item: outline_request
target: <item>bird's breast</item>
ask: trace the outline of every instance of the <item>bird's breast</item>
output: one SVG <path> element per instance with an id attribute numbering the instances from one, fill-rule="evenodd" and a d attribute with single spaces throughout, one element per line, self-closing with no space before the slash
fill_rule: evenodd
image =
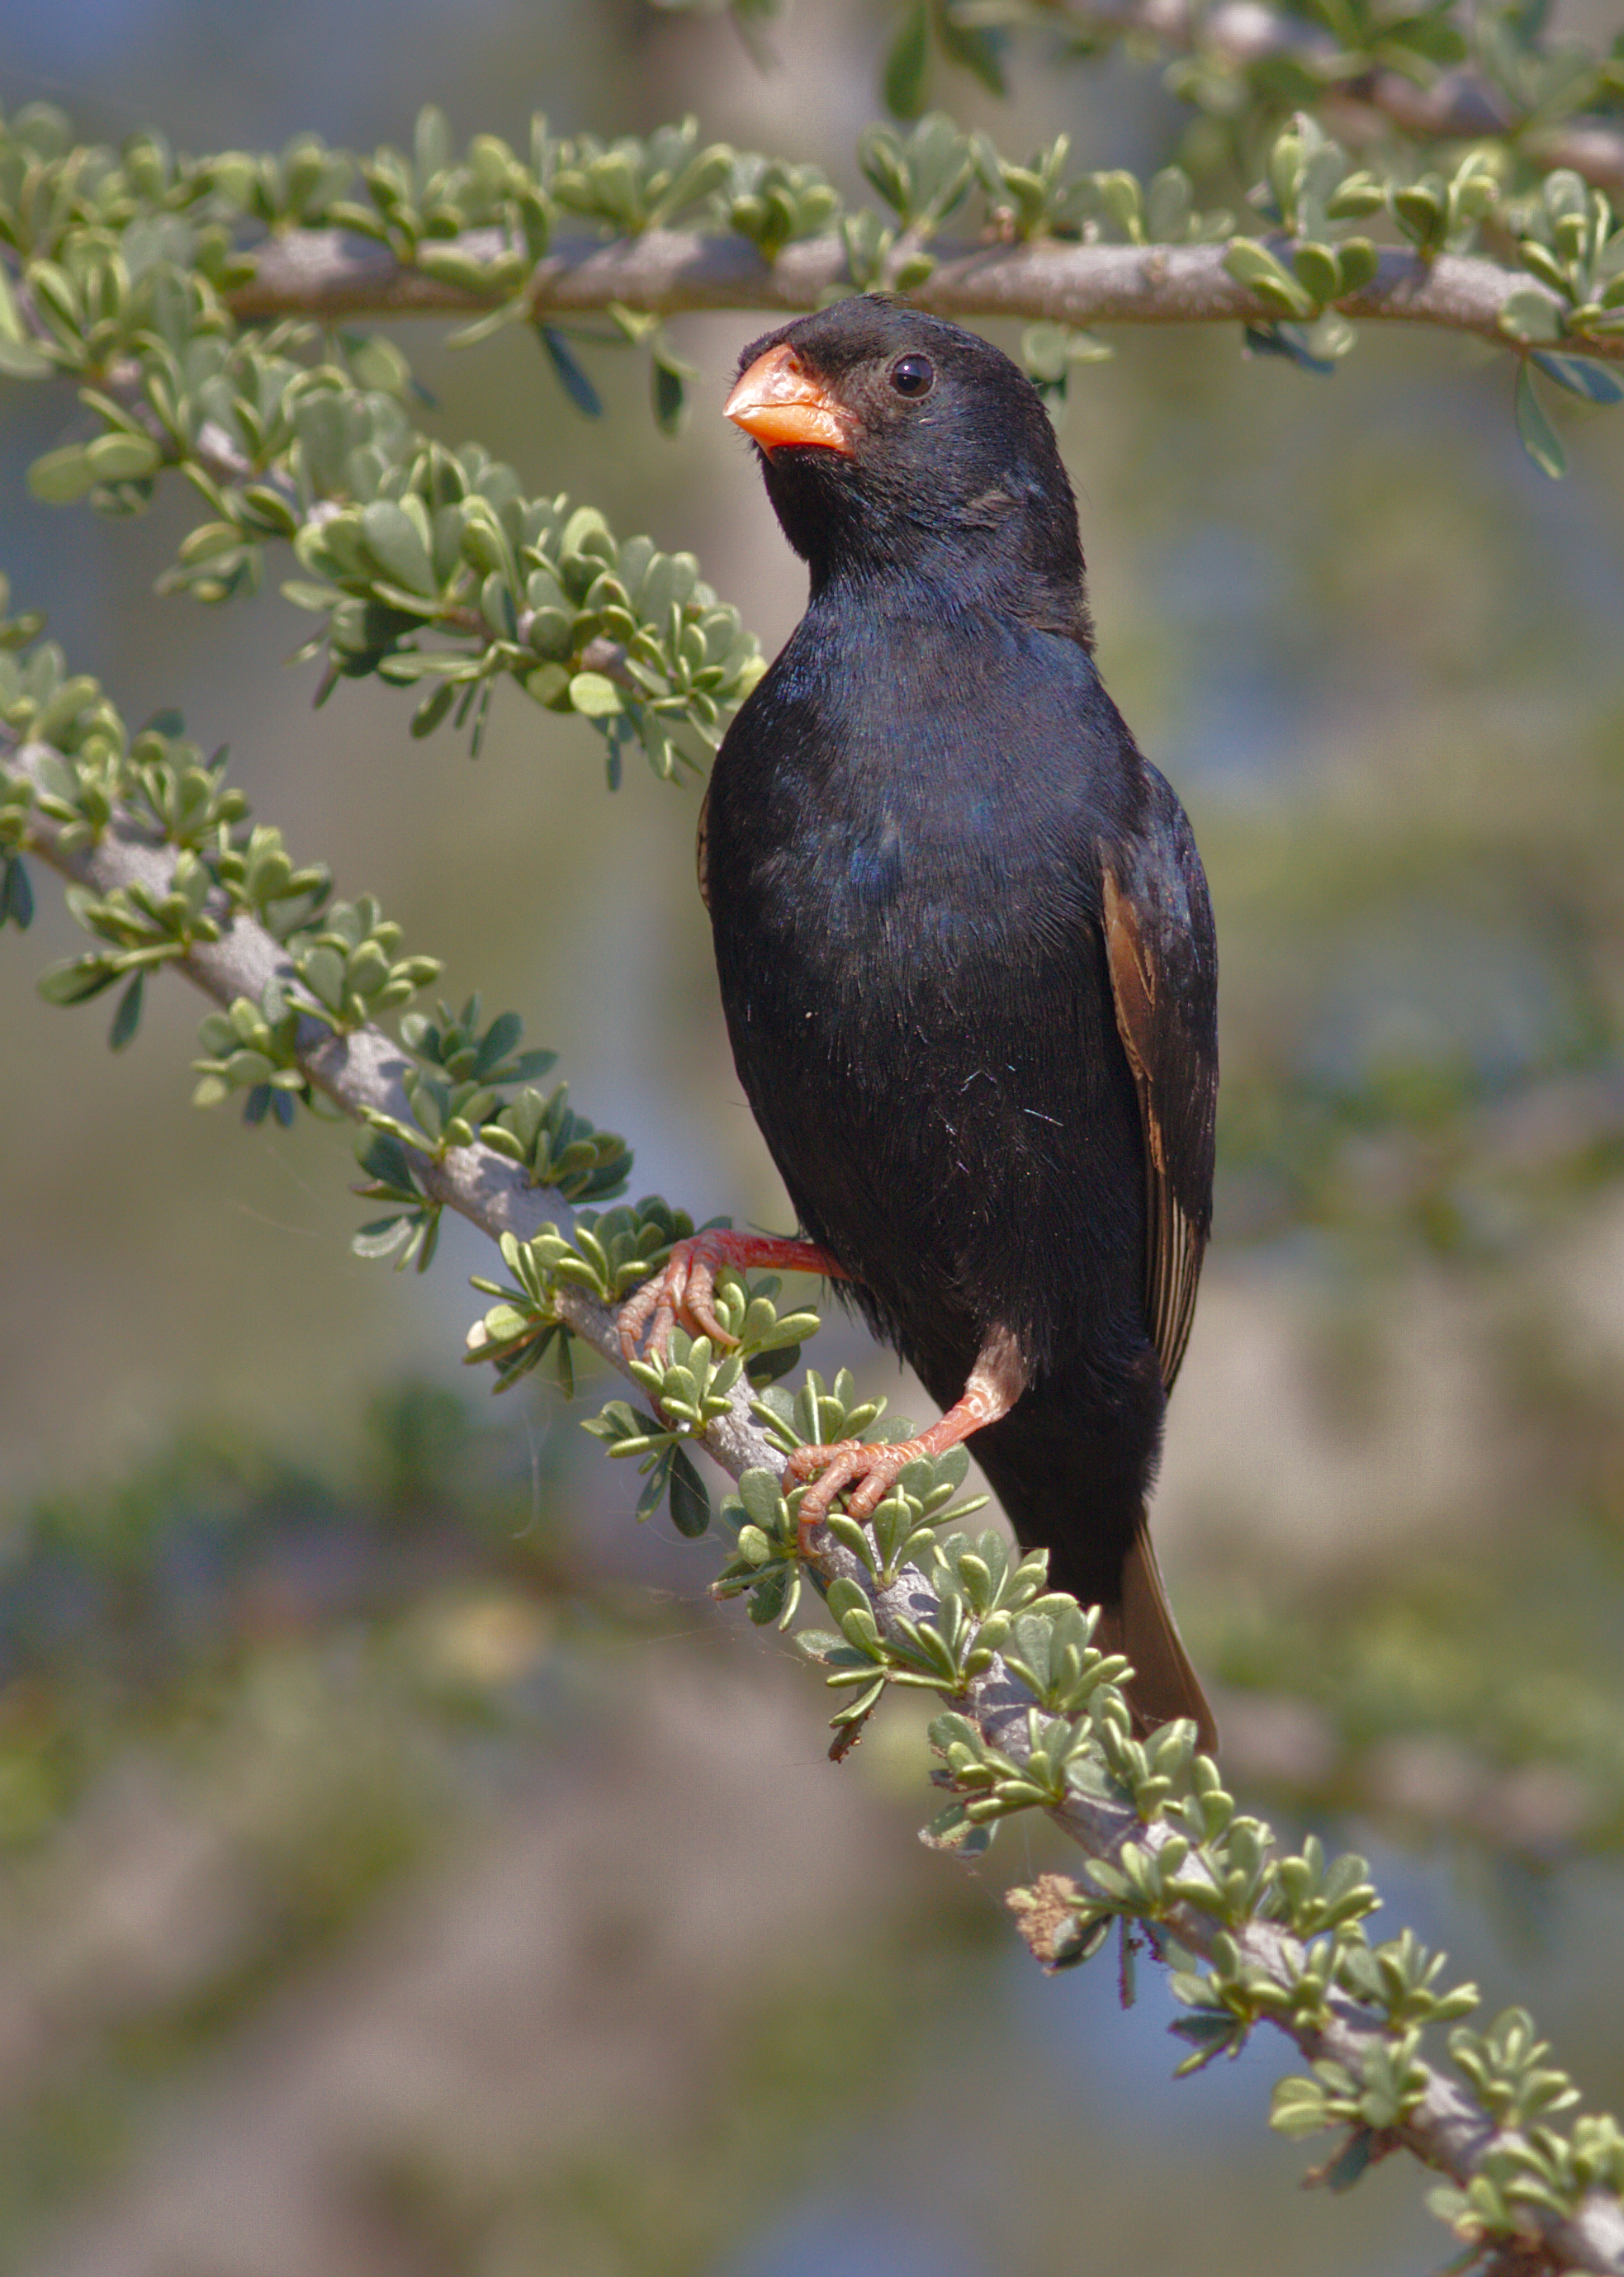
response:
<path id="1" fill-rule="evenodd" d="M 944 678 L 928 705 L 915 689 L 805 669 L 794 657 L 740 714 L 713 771 L 709 826 L 710 902 L 722 997 L 739 1077 L 804 1224 L 852 1273 L 911 1351 L 937 1332 L 973 1344 L 988 1319 L 1003 1319 L 1036 1357 L 1076 1341 L 1072 1316 L 1138 1314 L 1143 1257 L 1142 1143 L 1131 1076 L 1116 1033 L 1100 925 L 1100 846 L 1126 765 L 1051 688 L 984 670 L 1000 701 L 971 703 L 958 682 Z M 1062 1292 L 1042 1297 L 1045 1259 L 1071 1260 Z"/>
<path id="2" fill-rule="evenodd" d="M 729 1017 L 791 1019 L 805 1042 L 825 1033 L 833 1049 L 858 1016 L 870 1030 L 908 1020 L 943 1037 L 970 1017 L 1020 1028 L 1050 991 L 1088 993 L 1098 938 L 1101 754 L 1071 715 L 1056 717 L 1054 689 L 1030 686 L 1012 651 L 1005 676 L 968 691 L 943 669 L 928 703 L 916 685 L 876 684 L 821 656 L 818 673 L 787 654 L 728 737 L 713 778 L 709 846 L 713 911 Z"/>

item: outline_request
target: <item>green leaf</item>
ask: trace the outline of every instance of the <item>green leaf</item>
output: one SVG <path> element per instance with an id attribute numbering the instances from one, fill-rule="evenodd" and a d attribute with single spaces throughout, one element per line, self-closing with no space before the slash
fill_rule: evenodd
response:
<path id="1" fill-rule="evenodd" d="M 614 682 L 602 674 L 584 671 L 575 675 L 568 682 L 570 701 L 574 710 L 591 719 L 619 715 L 624 708 L 621 692 Z"/>
<path id="2" fill-rule="evenodd" d="M 1367 217 L 1384 209 L 1386 203 L 1386 192 L 1381 182 L 1368 171 L 1361 171 L 1346 179 L 1330 198 L 1325 208 L 1328 217 L 1333 220 Z"/>
<path id="3" fill-rule="evenodd" d="M 790 1572 L 787 1566 L 780 1565 L 768 1573 L 751 1592 L 748 1611 L 751 1624 L 760 1626 L 777 1620 L 783 1612 L 791 1586 Z M 795 1586 L 798 1588 L 798 1576 Z"/>
<path id="4" fill-rule="evenodd" d="M 1468 52 L 1468 43 L 1459 26 L 1450 21 L 1444 9 L 1437 9 L 1383 27 L 1380 48 L 1398 48 L 1434 65 L 1450 65 L 1464 61 Z"/>
<path id="5" fill-rule="evenodd" d="M 1325 377 L 1334 375 L 1335 362 L 1315 354 L 1300 325 L 1281 323 L 1264 327 L 1247 325 L 1244 331 L 1245 346 L 1248 354 L 1282 357 L 1315 376 Z"/>
<path id="6" fill-rule="evenodd" d="M 1520 438 L 1529 458 L 1539 469 L 1552 479 L 1560 479 L 1567 470 L 1566 451 L 1536 394 L 1528 360 L 1520 364 L 1515 392 L 1515 415 Z"/>
<path id="7" fill-rule="evenodd" d="M 430 735 L 444 718 L 451 707 L 456 694 L 455 685 L 447 681 L 422 702 L 414 712 L 409 731 L 413 738 L 421 739 Z"/>
<path id="8" fill-rule="evenodd" d="M 1277 2081 L 1272 2092 L 1269 2124 L 1277 2131 L 1293 2136 L 1315 2132 L 1332 2123 L 1324 2090 L 1315 2080 L 1294 2075 Z"/>
<path id="9" fill-rule="evenodd" d="M 1611 404 L 1624 400 L 1624 373 L 1594 358 L 1534 350 L 1530 360 L 1544 373 L 1567 391 L 1594 404 Z"/>
<path id="10" fill-rule="evenodd" d="M 427 598 L 438 590 L 430 556 L 418 529 L 402 506 L 390 500 L 375 499 L 362 510 L 362 531 L 368 551 L 388 578 L 411 593 Z"/>
<path id="11" fill-rule="evenodd" d="M 411 392 L 412 377 L 408 364 L 395 343 L 385 336 L 345 334 L 344 344 L 353 375 L 360 387 L 400 399 Z"/>
<path id="12" fill-rule="evenodd" d="M 575 355 L 565 337 L 553 326 L 540 324 L 536 330 L 559 380 L 572 402 L 586 417 L 598 418 L 603 415 L 603 403 L 594 385 Z"/>
<path id="13" fill-rule="evenodd" d="M 85 455 L 97 482 L 141 478 L 154 472 L 162 461 L 158 446 L 149 436 L 116 432 L 102 435 L 87 446 Z"/>
<path id="14" fill-rule="evenodd" d="M 377 1183 L 392 1187 L 398 1195 L 416 1198 L 418 1194 L 411 1156 L 399 1139 L 385 1131 L 363 1127 L 355 1134 L 356 1160 Z"/>
<path id="15" fill-rule="evenodd" d="M 678 432 L 685 404 L 684 377 L 657 358 L 652 364 L 652 379 L 654 413 L 657 423 L 662 432 L 674 437 Z"/>
<path id="16" fill-rule="evenodd" d="M 446 345 L 450 347 L 463 347 L 477 344 L 509 324 L 530 317 L 530 303 L 524 293 L 521 292 L 469 324 L 446 336 Z"/>
<path id="17" fill-rule="evenodd" d="M 937 35 L 947 58 L 976 77 L 989 93 L 1002 97 L 1009 93 L 1003 65 L 1004 40 L 996 26 L 960 21 L 945 0 L 937 0 L 935 17 Z"/>
<path id="18" fill-rule="evenodd" d="M 1255 240 L 1236 237 L 1226 249 L 1223 265 L 1229 274 L 1263 301 L 1275 313 L 1302 319 L 1313 316 L 1316 308 L 1313 298 L 1268 248 Z"/>
<path id="19" fill-rule="evenodd" d="M 929 51 L 930 16 L 928 0 L 916 0 L 904 14 L 888 52 L 882 71 L 881 89 L 884 103 L 894 116 L 903 118 L 916 118 L 923 109 L 925 80 Z"/>
<path id="20" fill-rule="evenodd" d="M 31 345 L 12 288 L 10 274 L 4 263 L 0 263 L 0 342 L 17 347 L 28 348 Z M 48 369 L 50 360 L 45 360 Z"/>
<path id="21" fill-rule="evenodd" d="M 1324 2186 L 1334 2193 L 1341 2193 L 1353 2187 L 1369 2167 L 1375 2136 L 1369 2127 L 1356 2129 L 1335 2160 L 1323 2171 Z"/>
<path id="22" fill-rule="evenodd" d="M 55 368 L 50 358 L 41 349 L 27 341 L 9 339 L 0 333 L 0 372 L 12 377 L 28 379 L 48 377 Z M 4 286 L 4 268 L 0 265 L 0 286 Z"/>
<path id="23" fill-rule="evenodd" d="M 1434 187 L 1435 178 L 1394 189 L 1391 200 L 1391 211 L 1399 226 L 1425 255 L 1435 250 L 1444 219 L 1444 205 L 1440 188 Z"/>
<path id="24" fill-rule="evenodd" d="M 1342 240 L 1336 249 L 1341 295 L 1361 291 L 1373 280 L 1379 271 L 1379 253 L 1373 241 L 1367 238 L 1355 236 Z"/>
<path id="25" fill-rule="evenodd" d="M 37 984 L 39 994 L 47 1001 L 64 1007 L 89 1000 L 114 984 L 120 976 L 118 968 L 95 954 L 88 955 L 51 966 L 41 975 Z"/>
<path id="26" fill-rule="evenodd" d="M 970 1818 L 963 1803 L 956 1801 L 946 1806 L 920 1832 L 920 1840 L 928 1847 L 954 1853 L 963 1858 L 971 1859 L 986 1854 L 996 1833 L 996 1823 L 979 1824 Z"/>
<path id="27" fill-rule="evenodd" d="M 28 471 L 28 485 L 33 494 L 45 502 L 56 504 L 72 503 L 85 496 L 99 479 L 83 446 L 70 446 L 45 454 L 33 463 Z"/>
<path id="28" fill-rule="evenodd" d="M 369 1222 L 351 1237 L 351 1253 L 363 1259 L 377 1260 L 394 1253 L 410 1238 L 418 1221 L 413 1215 L 402 1215 Z"/>
<path id="29" fill-rule="evenodd" d="M 330 1011 L 338 1012 L 342 1009 L 345 976 L 345 960 L 336 949 L 324 944 L 310 950 L 300 963 L 301 976 L 311 992 Z"/>
<path id="30" fill-rule="evenodd" d="M 672 1519 L 678 1534 L 691 1539 L 703 1535 L 710 1526 L 712 1512 L 708 1494 L 698 1469 L 683 1448 L 674 1448 L 670 1462 L 669 1494 Z"/>
<path id="31" fill-rule="evenodd" d="M 31 885 L 25 864 L 19 857 L 9 856 L 5 860 L 0 880 L 0 927 L 8 921 L 14 923 L 19 932 L 27 930 L 32 922 L 34 906 Z"/>
<path id="32" fill-rule="evenodd" d="M 1322 305 L 1334 299 L 1342 289 L 1341 270 L 1337 252 L 1331 248 L 1312 241 L 1299 244 L 1293 254 L 1292 263 L 1297 280 L 1312 297 L 1315 303 Z"/>
<path id="33" fill-rule="evenodd" d="M 1563 331 L 1563 310 L 1548 293 L 1531 285 L 1516 287 L 1508 294 L 1498 316 L 1499 328 L 1512 337 L 1533 341 L 1552 342 L 1561 338 Z"/>
<path id="34" fill-rule="evenodd" d="M 138 971 L 119 1001 L 110 1033 L 110 1047 L 115 1053 L 126 1049 L 138 1031 L 142 1008 L 145 972 Z"/>

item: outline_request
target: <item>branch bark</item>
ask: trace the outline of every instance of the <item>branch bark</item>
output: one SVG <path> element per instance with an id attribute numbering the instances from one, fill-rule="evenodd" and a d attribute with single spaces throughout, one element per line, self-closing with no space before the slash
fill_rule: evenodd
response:
<path id="1" fill-rule="evenodd" d="M 568 1236 L 574 1215 L 556 1194 L 533 1188 L 507 1158 L 476 1144 L 419 1163 L 423 1188 L 495 1238 L 507 1231 L 525 1239 L 550 1221 Z M 409 1112 L 400 1079 L 406 1064 L 400 1047 L 374 1026 L 339 1036 L 311 1018 L 301 1024 L 297 1044 L 301 1065 L 329 1100 L 358 1120 L 366 1108 L 400 1116 Z M 121 811 L 95 846 L 66 850 L 55 826 L 35 809 L 26 829 L 25 848 L 66 878 L 104 896 L 121 885 L 167 890 L 175 853 Z M 1488 2151 L 1508 2140 L 1448 2075 L 1429 2068 L 1423 2100 L 1386 2140 L 1465 2186 Z M 1580 2270 L 1602 2277 L 1624 2277 L 1624 2202 L 1593 2190 L 1570 2217 L 1532 2209 L 1525 2272 Z M 173 960 L 180 972 L 223 1008 L 240 995 L 257 1001 L 268 979 L 291 968 L 277 939 L 216 895 L 210 911 L 222 925 L 221 938 Z M 1090 1859 L 1114 1863 L 1128 1843 L 1155 1850 L 1171 1837 L 1166 1825 L 1144 1824 L 1132 1807 L 1078 1799 L 1051 1815 Z M 1020 1761 L 1025 1757 L 1031 1695 L 999 1659 L 953 1705 L 975 1721 L 989 1743 Z M 895 1638 L 900 1620 L 931 1621 L 939 1603 L 925 1574 L 906 1567 L 888 1588 L 880 1588 L 853 1553 L 829 1542 L 820 1560 L 826 1579 L 850 1578 L 869 1595 L 880 1628 Z M 1330 2023 L 1313 2028 L 1276 2018 L 1310 2062 L 1330 2057 L 1360 2077 L 1367 2054 L 1386 2037 L 1344 1996 L 1332 1993 Z M 735 1479 L 751 1468 L 779 1469 L 782 1457 L 749 1412 L 749 1389 L 740 1383 L 728 1413 L 704 1434 L 705 1450 Z M 1301 1946 L 1277 1924 L 1256 1919 L 1233 1932 L 1246 1960 L 1286 1988 L 1301 1977 Z M 613 1313 L 583 1292 L 569 1290 L 558 1299 L 560 1317 L 615 1369 L 625 1372 Z M 1210 1955 L 1222 1923 L 1188 1904 L 1171 1925 L 1181 1946 L 1197 1956 Z M 8 744 L 0 733 L 0 765 L 41 787 L 47 746 Z"/>
<path id="2" fill-rule="evenodd" d="M 914 304 L 946 317 L 1061 321 L 1071 324 L 1274 322 L 1273 312 L 1225 270 L 1222 246 L 1114 246 L 1042 240 L 1014 245 L 935 242 L 936 269 L 907 295 Z M 832 235 L 790 244 L 770 263 L 743 237 L 652 229 L 636 239 L 560 238 L 535 269 L 524 291 L 532 314 L 540 318 L 601 312 L 613 304 L 663 316 L 690 310 L 757 309 L 789 315 L 814 309 L 849 274 L 844 241 Z M 492 303 L 399 262 L 386 249 L 325 231 L 277 238 L 259 251 L 255 278 L 228 295 L 234 314 L 255 322 L 302 314 L 330 321 L 359 315 L 473 314 Z M 1441 255 L 1430 263 L 1407 252 L 1384 250 L 1371 284 L 1334 303 L 1350 319 L 1424 324 L 1510 346 L 1498 323 L 1511 293 L 1532 280 L 1478 256 Z M 489 260 L 505 248 L 499 232 L 484 229 L 455 241 L 474 257 Z M 1585 353 L 1624 361 L 1624 337 L 1584 341 Z"/>

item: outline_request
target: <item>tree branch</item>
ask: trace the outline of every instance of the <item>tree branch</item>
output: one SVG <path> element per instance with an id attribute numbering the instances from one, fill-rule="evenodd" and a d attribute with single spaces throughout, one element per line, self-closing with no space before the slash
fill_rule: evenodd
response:
<path id="1" fill-rule="evenodd" d="M 1276 312 L 1226 271 L 1224 246 L 1103 245 L 1041 240 L 1014 245 L 935 242 L 936 267 L 907 297 L 941 316 L 1057 321 L 1075 325 L 1277 321 Z M 813 309 L 849 276 L 845 242 L 833 234 L 790 244 L 770 263 L 743 237 L 653 229 L 632 239 L 560 238 L 532 272 L 524 293 L 534 316 L 582 315 L 617 305 L 662 316 L 690 310 L 759 309 L 789 314 Z M 490 301 L 398 262 L 390 252 L 327 230 L 278 237 L 257 253 L 255 277 L 227 296 L 234 315 L 255 322 L 302 314 L 329 321 L 367 313 L 463 315 L 490 308 Z M 1511 294 L 1532 280 L 1482 258 L 1444 255 L 1429 263 L 1407 251 L 1384 250 L 1373 281 L 1333 304 L 1349 318 L 1430 324 L 1510 346 L 1499 322 Z M 498 230 L 470 231 L 456 244 L 475 259 L 489 260 L 506 248 Z M 1598 336 L 1583 343 L 1585 354 L 1624 360 L 1624 338 Z M 912 249 L 904 239 L 892 257 L 895 264 Z"/>
<path id="2" fill-rule="evenodd" d="M 574 1215 L 556 1193 L 533 1187 L 507 1159 L 477 1143 L 418 1160 L 422 1188 L 495 1238 L 507 1232 L 526 1239 L 550 1221 L 568 1238 Z M 1376 2153 L 1400 2145 L 1464 2188 L 1483 2171 L 1486 2159 L 1521 2143 L 1515 2130 L 1498 2128 L 1457 2082 L 1424 2065 L 1422 2092 L 1400 2122 L 1375 2135 Z M 298 1063 L 326 1097 L 350 1116 L 410 1114 L 400 1078 L 407 1062 L 400 1047 L 373 1025 L 339 1035 L 312 1017 L 300 1023 Z M 142 887 L 162 897 L 174 872 L 175 851 L 120 808 L 93 845 L 65 849 L 58 828 L 35 807 L 27 819 L 23 844 L 66 879 L 104 897 L 118 887 Z M 1613 2193 L 1592 2188 L 1571 2212 L 1519 2204 L 1517 2267 L 1528 2271 L 1582 2270 L 1601 2277 L 1624 2277 L 1624 2205 Z M 1244 1966 L 1289 1999 L 1305 1982 L 1306 1946 L 1277 1922 L 1256 1915 L 1226 1928 L 1226 1913 L 1180 1899 L 1157 1911 L 1155 1921 L 1190 1954 L 1211 1961 L 1227 1938 Z M 221 1007 L 241 996 L 257 1001 L 268 980 L 292 969 L 280 942 L 215 890 L 208 907 L 221 935 L 171 961 Z M 1178 1838 L 1169 1823 L 1128 1801 L 1092 1798 L 1075 1793 L 1050 1814 L 1094 1864 L 1120 1870 L 1136 1852 L 1155 1861 Z M 1333 1985 L 1308 2021 L 1286 2012 L 1269 2014 L 1312 2063 L 1331 2060 L 1359 2082 L 1392 2045 L 1392 2030 Z M 942 1600 L 920 1569 L 905 1565 L 888 1585 L 878 1583 L 861 1558 L 827 1534 L 817 1561 L 824 1581 L 854 1583 L 868 1598 L 881 1634 L 895 1640 L 938 1618 Z M 977 1725 L 987 1744 L 1019 1764 L 1033 1752 L 1034 1696 L 996 1655 L 984 1672 L 968 1682 L 951 1703 Z M 728 1413 L 704 1432 L 705 1448 L 732 1477 L 782 1466 L 782 1451 L 751 1414 L 749 1388 L 741 1379 Z M 560 1291 L 557 1314 L 614 1367 L 626 1373 L 612 1311 L 579 1289 Z M 0 730 L 0 765 L 41 789 L 50 747 L 7 741 Z M 1060 1877 L 1046 1877 L 1050 1930 L 1074 1919 Z M 1055 1949 L 1031 1906 L 1023 1930 L 1041 1958 L 1054 1960 Z M 1217 1886 L 1198 1849 L 1179 1870 Z"/>

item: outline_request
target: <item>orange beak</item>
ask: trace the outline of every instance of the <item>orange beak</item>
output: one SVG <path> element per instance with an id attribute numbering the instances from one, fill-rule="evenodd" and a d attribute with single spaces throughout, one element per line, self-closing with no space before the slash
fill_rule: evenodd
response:
<path id="1" fill-rule="evenodd" d="M 738 379 L 724 407 L 724 415 L 769 452 L 777 447 L 813 446 L 854 458 L 848 415 L 804 368 L 792 347 L 782 344 L 759 356 Z"/>

